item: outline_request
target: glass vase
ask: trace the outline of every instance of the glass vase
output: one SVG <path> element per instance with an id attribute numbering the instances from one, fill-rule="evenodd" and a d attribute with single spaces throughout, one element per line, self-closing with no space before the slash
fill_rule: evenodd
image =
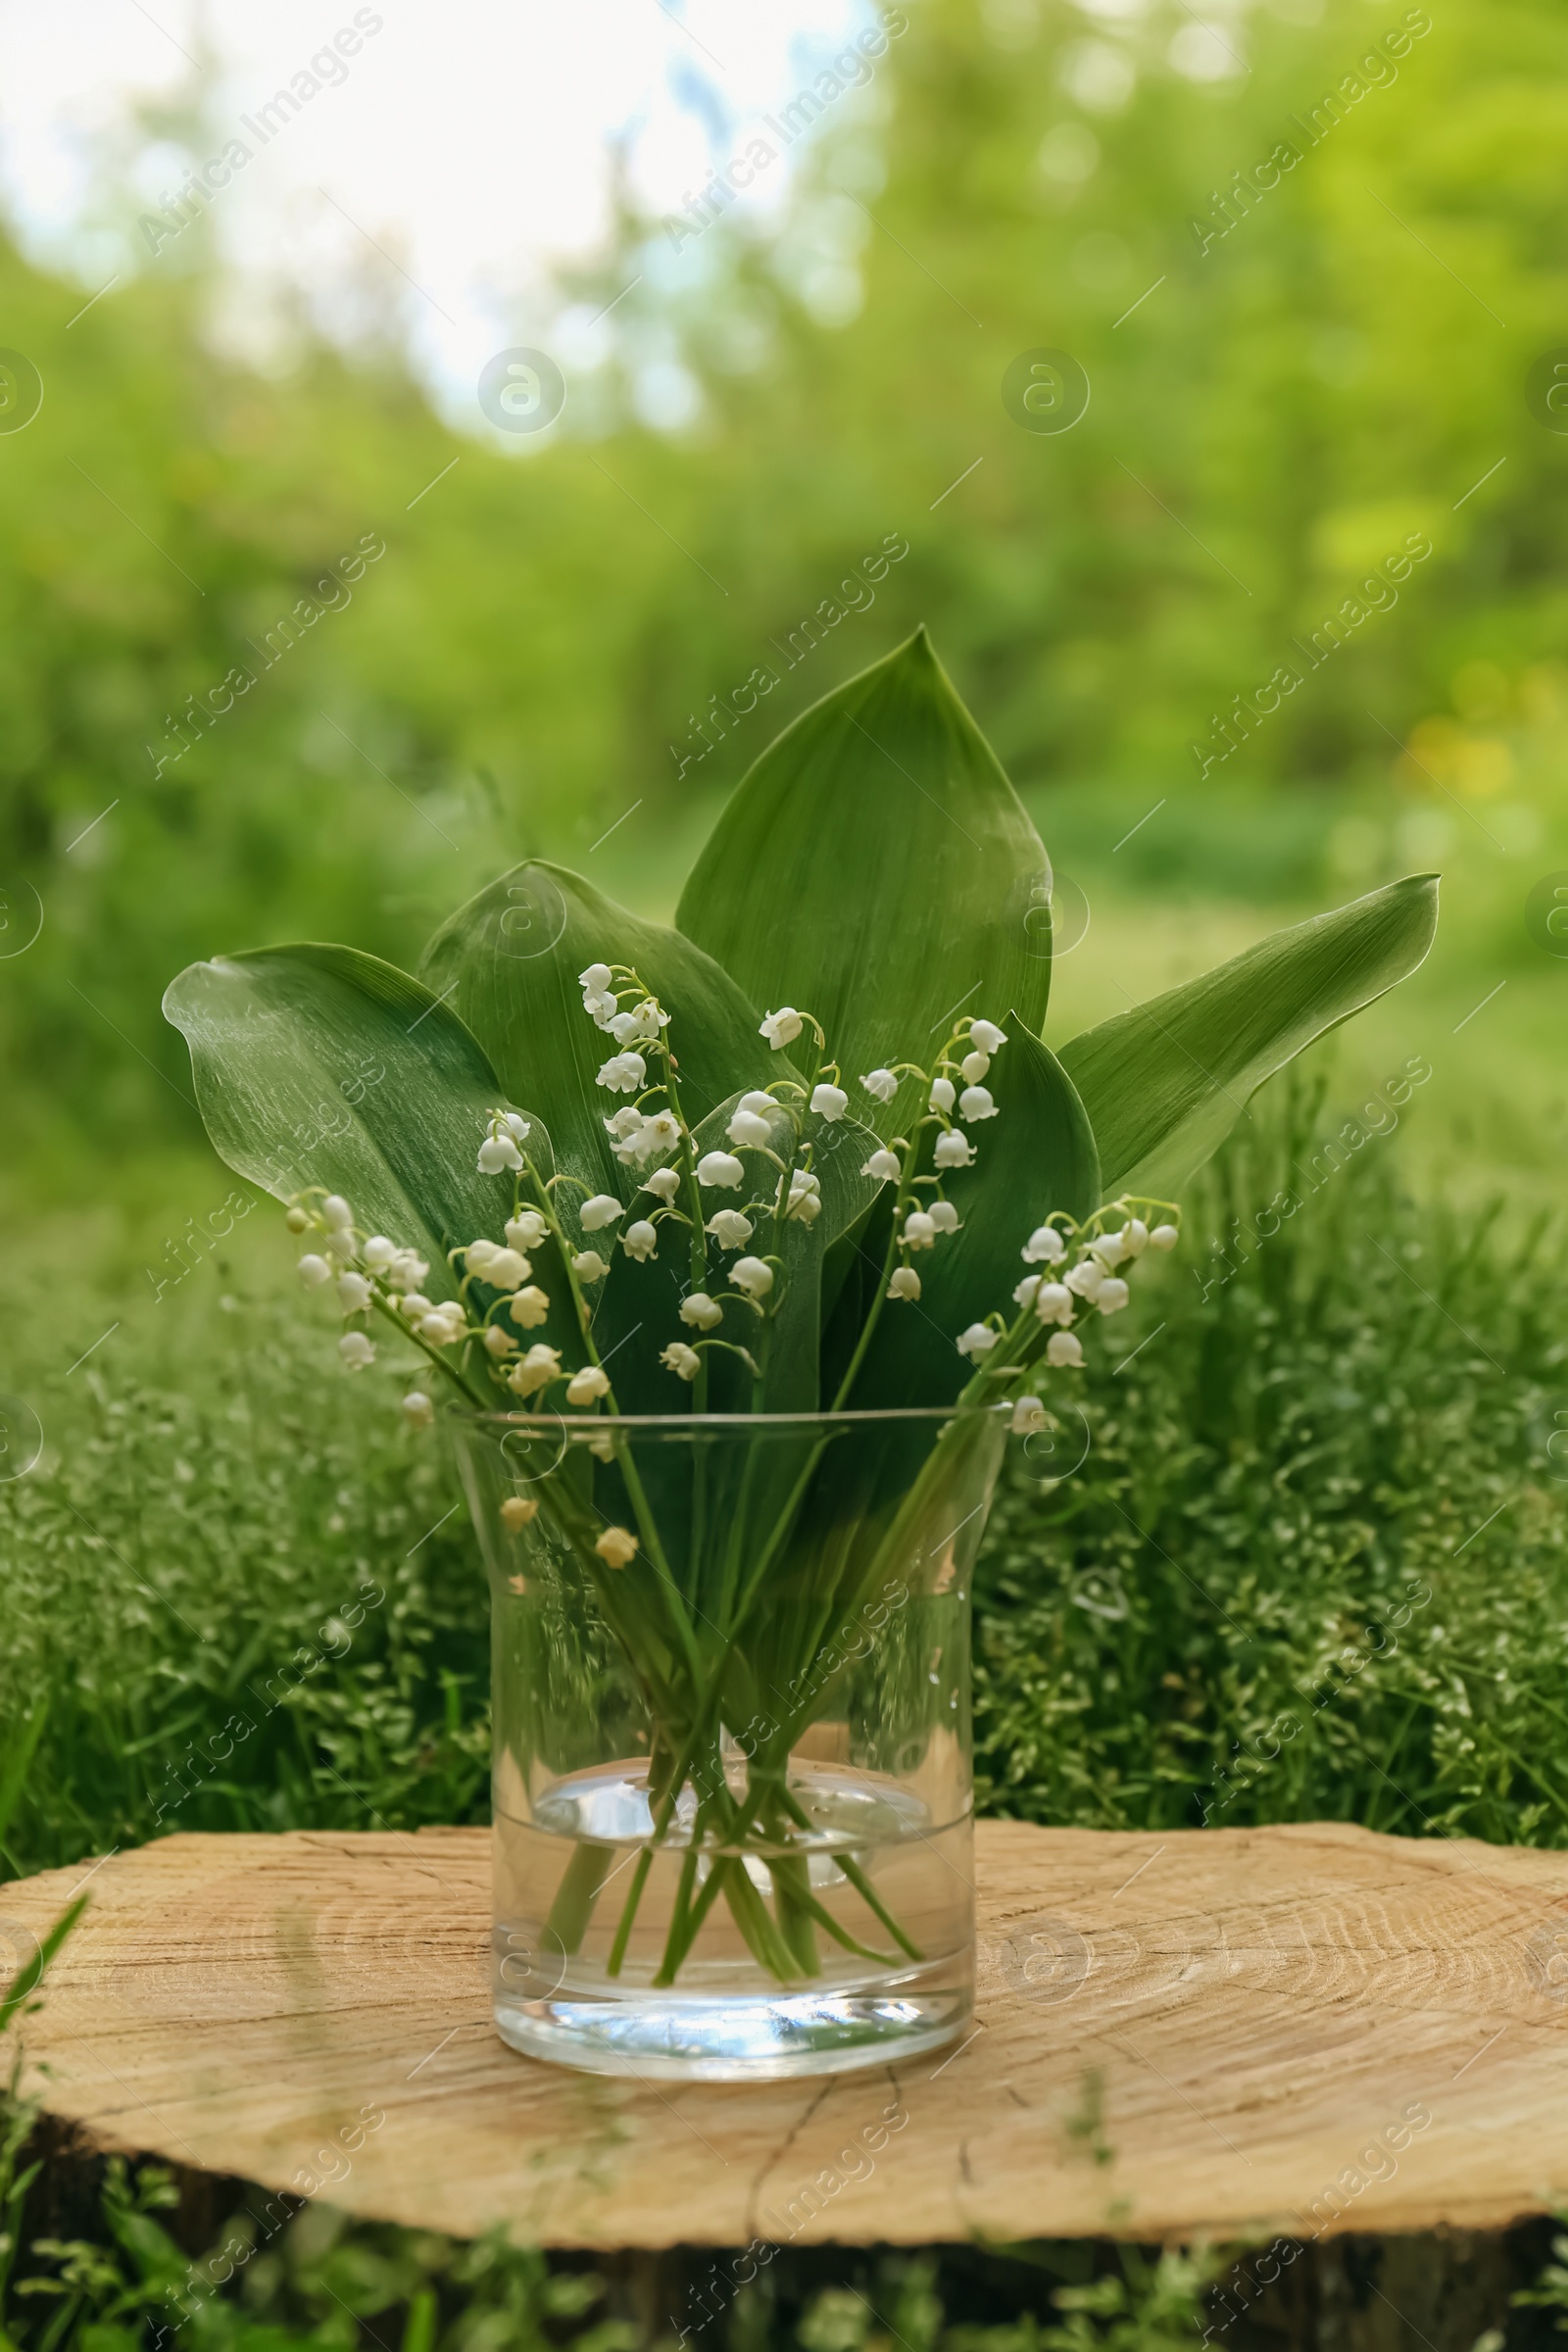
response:
<path id="1" fill-rule="evenodd" d="M 969 1625 L 971 1573 L 1008 1426 L 1006 1409 L 620 1419 L 587 1415 L 457 1413 L 460 1460 L 493 1592 L 494 2016 L 501 2036 L 517 2050 L 590 2070 L 663 2079 L 756 2080 L 846 2070 L 937 2046 L 967 2028 L 972 2002 L 973 1906 Z"/>

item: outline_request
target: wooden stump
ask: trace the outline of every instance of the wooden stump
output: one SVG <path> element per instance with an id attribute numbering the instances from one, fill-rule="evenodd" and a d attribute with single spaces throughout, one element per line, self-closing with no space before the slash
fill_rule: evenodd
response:
<path id="1" fill-rule="evenodd" d="M 966 2043 L 891 2069 L 791 2084 L 676 2086 L 582 2076 L 518 2057 L 499 2042 L 488 2018 L 488 1832 L 182 1837 L 0 1888 L 0 1960 L 43 1931 L 83 1883 L 93 1899 L 24 2026 L 28 2092 L 93 2141 L 327 2199 L 357 2214 L 470 2235 L 497 2222 L 545 2246 L 628 2248 L 827 2241 L 908 2244 L 1047 2237 L 1234 2238 L 1495 2228 L 1549 2207 L 1568 2186 L 1568 1859 L 1544 1852 L 1381 1837 L 1337 1824 L 1141 1836 L 1051 1831 L 993 1821 L 978 1829 L 980 1963 L 977 2028 Z"/>

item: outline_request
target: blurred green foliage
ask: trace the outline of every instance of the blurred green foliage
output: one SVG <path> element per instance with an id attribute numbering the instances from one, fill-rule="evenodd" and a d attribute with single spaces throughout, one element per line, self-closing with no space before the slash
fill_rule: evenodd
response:
<path id="1" fill-rule="evenodd" d="M 139 276 L 81 312 L 81 292 L 0 253 L 0 319 L 45 382 L 36 421 L 0 442 L 0 868 L 14 940 L 45 909 L 38 944 L 0 967 L 14 1158 L 50 1195 L 87 1192 L 79 1139 L 109 1127 L 128 1154 L 197 1148 L 180 1050 L 156 1013 L 163 982 L 192 956 L 286 935 L 339 937 L 403 960 L 473 883 L 527 849 L 550 849 L 646 907 L 664 910 L 721 794 L 788 716 L 923 620 L 1072 873 L 1144 893 L 1322 901 L 1417 864 L 1455 864 L 1489 900 L 1472 951 L 1524 962 L 1523 892 L 1568 846 L 1562 743 L 1568 442 L 1530 414 L 1526 371 L 1566 331 L 1568 271 L 1556 231 L 1568 23 L 1538 0 L 1458 0 L 1407 37 L 1397 0 L 1273 0 L 1208 35 L 1172 0 L 1136 12 L 1037 0 L 920 0 L 864 92 L 835 109 L 803 158 L 783 226 L 763 238 L 727 220 L 685 241 L 623 207 L 613 251 L 570 290 L 596 309 L 620 291 L 612 360 L 571 382 L 564 420 L 538 449 L 441 423 L 389 342 L 347 359 L 307 336 L 270 376 L 214 355 L 215 284 L 195 227 Z M 1412 532 L 1434 553 L 1205 779 L 1192 749 Z M 1039 346 L 1071 350 L 1093 384 L 1088 415 L 1065 434 L 1022 431 L 1000 397 L 1008 364 Z M 654 370 L 685 370 L 693 414 L 679 430 L 639 422 Z M 257 681 L 210 723 L 177 724 L 238 669 Z M 1273 189 L 1233 192 L 1287 138 L 1302 152 Z M 722 710 L 759 667 L 777 677 L 749 714 Z M 863 561 L 892 535 L 909 550 L 873 582 Z M 342 564 L 369 533 L 387 552 L 350 581 Z"/>

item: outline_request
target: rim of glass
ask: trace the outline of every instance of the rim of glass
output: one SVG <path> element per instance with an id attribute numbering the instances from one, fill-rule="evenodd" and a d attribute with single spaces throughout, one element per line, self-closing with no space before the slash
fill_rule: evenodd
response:
<path id="1" fill-rule="evenodd" d="M 592 1437 L 596 1432 L 622 1431 L 655 1434 L 716 1432 L 728 1434 L 763 1429 L 869 1428 L 886 1425 L 936 1424 L 1007 1416 L 1014 1410 L 1011 1399 L 966 1405 L 781 1413 L 690 1413 L 619 1415 L 548 1411 L 540 1413 L 484 1409 L 453 1402 L 441 1408 L 449 1419 L 466 1425 Z"/>

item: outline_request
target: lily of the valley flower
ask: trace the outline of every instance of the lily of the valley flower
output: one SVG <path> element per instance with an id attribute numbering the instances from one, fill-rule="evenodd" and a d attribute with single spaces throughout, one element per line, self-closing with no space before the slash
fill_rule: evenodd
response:
<path id="1" fill-rule="evenodd" d="M 638 1548 L 637 1541 L 627 1529 L 612 1525 L 597 1539 L 594 1548 L 612 1569 L 625 1568 L 636 1555 Z"/>
<path id="2" fill-rule="evenodd" d="M 1082 1347 L 1077 1335 L 1070 1331 L 1055 1331 L 1047 1344 L 1047 1360 L 1054 1368 L 1081 1368 L 1084 1361 Z"/>
<path id="3" fill-rule="evenodd" d="M 509 1532 L 515 1533 L 532 1522 L 540 1507 L 537 1496 L 510 1495 L 503 1499 L 499 1513 L 503 1525 Z"/>
<path id="4" fill-rule="evenodd" d="M 623 1204 L 615 1198 L 607 1194 L 594 1195 L 583 1201 L 578 1213 L 583 1231 L 591 1233 L 603 1230 L 616 1221 L 624 1214 Z"/>
<path id="5" fill-rule="evenodd" d="M 980 1051 L 973 1051 L 964 1056 L 960 1064 L 961 1074 L 967 1085 L 978 1084 L 987 1077 L 990 1067 L 990 1055 Z"/>
<path id="6" fill-rule="evenodd" d="M 548 1319 L 550 1301 L 545 1292 L 537 1286 L 530 1285 L 514 1294 L 507 1310 L 513 1322 L 524 1329 L 538 1328 Z"/>
<path id="7" fill-rule="evenodd" d="M 1093 1300 L 1107 1278 L 1102 1268 L 1093 1257 L 1085 1257 L 1064 1276 L 1065 1287 L 1070 1291 L 1087 1299 Z"/>
<path id="8" fill-rule="evenodd" d="M 360 1252 L 363 1263 L 373 1272 L 386 1273 L 393 1267 L 400 1253 L 396 1245 L 385 1236 L 372 1236 L 366 1241 Z"/>
<path id="9" fill-rule="evenodd" d="M 427 1277 L 429 1270 L 428 1262 L 412 1250 L 399 1250 L 390 1269 L 390 1280 L 402 1290 L 417 1289 Z"/>
<path id="10" fill-rule="evenodd" d="M 984 1019 L 972 1019 L 969 1025 L 969 1035 L 974 1048 L 988 1054 L 993 1054 L 1007 1042 L 1006 1036 L 996 1024 Z"/>
<path id="11" fill-rule="evenodd" d="M 375 1360 L 374 1345 L 362 1332 L 352 1332 L 344 1335 L 338 1342 L 338 1353 L 349 1370 L 356 1371 L 367 1367 Z"/>
<path id="12" fill-rule="evenodd" d="M 640 1219 L 627 1226 L 621 1236 L 621 1246 L 627 1256 L 640 1263 L 656 1255 L 659 1237 L 657 1227 L 649 1220 Z"/>
<path id="13" fill-rule="evenodd" d="M 1074 1294 L 1061 1283 L 1041 1281 L 1034 1297 L 1035 1312 L 1041 1321 L 1065 1326 L 1071 1322 L 1074 1309 Z"/>
<path id="14" fill-rule="evenodd" d="M 302 1205 L 295 1203 L 286 1210 L 285 1223 L 290 1233 L 299 1234 L 309 1229 L 311 1219 L 309 1211 Z"/>
<path id="15" fill-rule="evenodd" d="M 957 1351 L 975 1361 L 987 1354 L 998 1345 L 999 1334 L 983 1322 L 974 1322 L 969 1325 L 956 1341 Z"/>
<path id="16" fill-rule="evenodd" d="M 669 1016 L 651 999 L 646 999 L 629 1011 L 615 1013 L 603 1025 L 621 1047 L 658 1041 L 660 1029 L 668 1025 Z"/>
<path id="17" fill-rule="evenodd" d="M 518 1343 L 497 1324 L 486 1326 L 482 1336 L 482 1345 L 487 1352 L 495 1359 L 502 1359 L 515 1353 Z"/>
<path id="18" fill-rule="evenodd" d="M 1048 1425 L 1048 1418 L 1042 1398 L 1026 1395 L 1015 1401 L 1010 1427 L 1014 1435 L 1030 1435 L 1043 1433 Z"/>
<path id="19" fill-rule="evenodd" d="M 956 1206 L 951 1202 L 939 1200 L 931 1203 L 928 1212 L 936 1231 L 940 1233 L 950 1233 L 959 1229 L 959 1220 Z"/>
<path id="20" fill-rule="evenodd" d="M 741 1160 L 733 1154 L 717 1151 L 708 1152 L 698 1161 L 696 1171 L 699 1183 L 708 1189 L 737 1189 L 746 1181 L 746 1170 Z"/>
<path id="21" fill-rule="evenodd" d="M 600 1366 L 585 1366 L 576 1372 L 568 1383 L 565 1394 L 567 1403 L 578 1408 L 595 1403 L 607 1394 L 611 1385 L 609 1377 Z"/>
<path id="22" fill-rule="evenodd" d="M 607 963 L 597 962 L 589 965 L 578 977 L 583 990 L 584 1008 L 600 1028 L 607 1031 L 616 1011 L 616 1002 L 612 986 L 612 970 Z"/>
<path id="23" fill-rule="evenodd" d="M 680 1177 L 677 1170 L 667 1168 L 657 1171 L 647 1179 L 641 1189 L 654 1195 L 665 1204 L 670 1204 L 677 1199 L 680 1187 Z"/>
<path id="24" fill-rule="evenodd" d="M 916 1209 L 910 1211 L 905 1218 L 902 1230 L 902 1240 L 905 1247 L 910 1250 L 932 1248 L 935 1243 L 937 1228 L 929 1213 Z"/>
<path id="25" fill-rule="evenodd" d="M 514 1292 L 526 1281 L 531 1271 L 529 1259 L 514 1248 L 491 1250 L 479 1269 L 480 1277 L 487 1286 L 502 1292 Z M 467 1254 L 469 1269 L 474 1268 L 471 1250 Z"/>
<path id="26" fill-rule="evenodd" d="M 752 1237 L 754 1229 L 752 1222 L 738 1209 L 726 1208 L 716 1211 L 707 1224 L 706 1230 L 714 1237 L 722 1249 L 731 1250 L 742 1248 Z"/>
<path id="27" fill-rule="evenodd" d="M 809 1099 L 809 1111 L 830 1123 L 837 1122 L 846 1114 L 849 1102 L 848 1094 L 840 1087 L 823 1081 L 814 1087 Z"/>
<path id="28" fill-rule="evenodd" d="M 1067 1246 L 1060 1232 L 1053 1226 L 1043 1225 L 1032 1233 L 1020 1253 L 1026 1262 L 1058 1264 L 1067 1255 Z"/>
<path id="29" fill-rule="evenodd" d="M 434 1411 L 431 1399 L 425 1393 L 416 1390 L 406 1394 L 402 1401 L 402 1408 L 405 1418 L 411 1426 L 417 1428 L 427 1428 L 433 1423 Z"/>
<path id="30" fill-rule="evenodd" d="M 514 1139 L 508 1134 L 490 1136 L 481 1143 L 477 1156 L 478 1173 L 489 1175 L 521 1170 L 523 1163 Z"/>
<path id="31" fill-rule="evenodd" d="M 1149 1246 L 1161 1250 L 1169 1250 L 1175 1247 L 1179 1239 L 1179 1228 L 1168 1223 L 1162 1223 L 1152 1230 L 1149 1237 Z"/>
<path id="32" fill-rule="evenodd" d="M 540 1212 L 531 1208 L 519 1208 L 504 1227 L 506 1243 L 510 1248 L 525 1252 L 540 1246 L 545 1240 L 549 1230 L 547 1222 Z"/>
<path id="33" fill-rule="evenodd" d="M 586 1285 L 593 1285 L 604 1279 L 610 1270 L 608 1261 L 596 1250 L 585 1250 L 576 1253 L 571 1260 L 572 1270 L 579 1282 Z"/>
<path id="34" fill-rule="evenodd" d="M 321 1203 L 321 1214 L 323 1221 L 328 1228 L 347 1229 L 353 1226 L 353 1214 L 349 1202 L 343 1197 L 334 1194 L 326 1197 Z"/>
<path id="35" fill-rule="evenodd" d="M 958 1100 L 959 1116 L 970 1122 L 985 1120 L 998 1115 L 998 1109 L 988 1089 L 981 1084 L 973 1084 L 965 1087 Z"/>
<path id="36" fill-rule="evenodd" d="M 940 1076 L 931 1083 L 929 1098 L 929 1109 L 945 1114 L 952 1112 L 956 1098 L 955 1087 L 950 1079 Z"/>
<path id="37" fill-rule="evenodd" d="M 774 1287 L 774 1271 L 764 1260 L 756 1256 L 743 1256 L 730 1269 L 730 1280 L 733 1286 L 755 1300 L 760 1300 L 767 1296 Z"/>
<path id="38" fill-rule="evenodd" d="M 1101 1313 L 1106 1315 L 1119 1311 L 1127 1305 L 1130 1296 L 1129 1286 L 1126 1281 L 1118 1277 L 1109 1277 L 1101 1286 L 1095 1297 L 1094 1302 Z"/>
<path id="39" fill-rule="evenodd" d="M 706 1292 L 695 1292 L 688 1295 L 682 1302 L 679 1309 L 680 1319 L 692 1327 L 705 1330 L 712 1329 L 722 1321 L 722 1307 Z"/>
<path id="40" fill-rule="evenodd" d="M 639 1165 L 647 1165 L 650 1161 L 665 1157 L 679 1147 L 682 1136 L 680 1123 L 671 1111 L 662 1110 L 647 1115 L 629 1145 L 630 1153 Z M 626 1157 L 624 1149 L 617 1156 Z"/>
<path id="41" fill-rule="evenodd" d="M 338 1298 L 345 1315 L 366 1311 L 369 1307 L 373 1295 L 372 1286 L 366 1277 L 354 1272 L 347 1272 L 339 1277 L 336 1285 Z"/>
<path id="42" fill-rule="evenodd" d="M 669 1344 L 661 1353 L 660 1362 L 687 1383 L 694 1381 L 701 1367 L 701 1358 L 697 1351 L 687 1344 L 677 1341 Z"/>
<path id="43" fill-rule="evenodd" d="M 766 1014 L 760 1025 L 760 1034 L 765 1038 L 772 1050 L 779 1051 L 799 1037 L 804 1026 L 803 1017 L 795 1007 L 786 1005 Z"/>
<path id="44" fill-rule="evenodd" d="M 860 1170 L 863 1176 L 889 1181 L 898 1179 L 902 1171 L 900 1159 L 895 1152 L 886 1148 L 880 1148 L 871 1154 Z"/>
<path id="45" fill-rule="evenodd" d="M 637 1051 L 625 1050 L 609 1058 L 597 1072 L 597 1084 L 608 1091 L 629 1095 L 637 1094 L 645 1086 L 647 1069 L 644 1057 Z"/>
<path id="46" fill-rule="evenodd" d="M 898 1091 L 899 1081 L 895 1073 L 885 1067 L 879 1067 L 860 1077 L 859 1083 L 866 1093 L 879 1102 L 885 1102 L 891 1100 Z"/>
<path id="47" fill-rule="evenodd" d="M 308 1253 L 299 1258 L 297 1270 L 301 1279 L 309 1289 L 318 1287 L 332 1280 L 333 1270 L 325 1257 L 315 1253 Z"/>
<path id="48" fill-rule="evenodd" d="M 921 1297 L 920 1277 L 910 1266 L 899 1266 L 892 1273 L 886 1295 L 889 1298 L 915 1301 Z"/>
<path id="49" fill-rule="evenodd" d="M 741 1148 L 765 1148 L 771 1143 L 772 1129 L 768 1120 L 756 1112 L 740 1106 L 727 1123 L 726 1133 L 731 1141 Z"/>
<path id="50" fill-rule="evenodd" d="M 419 1337 L 435 1348 L 459 1344 L 466 1336 L 466 1327 L 461 1308 L 451 1310 L 438 1306 L 421 1316 L 416 1327 Z"/>
<path id="51" fill-rule="evenodd" d="M 820 1184 L 816 1175 L 805 1169 L 792 1170 L 785 1209 L 786 1218 L 811 1226 L 821 1212 Z"/>
<path id="52" fill-rule="evenodd" d="M 951 1128 L 938 1137 L 933 1153 L 933 1164 L 941 1169 L 968 1167 L 975 1158 L 974 1151 L 966 1136 L 958 1128 Z"/>
<path id="53" fill-rule="evenodd" d="M 560 1374 L 561 1358 L 559 1350 L 543 1343 L 535 1343 L 512 1368 L 506 1385 L 514 1393 L 526 1397 L 547 1386 Z"/>

